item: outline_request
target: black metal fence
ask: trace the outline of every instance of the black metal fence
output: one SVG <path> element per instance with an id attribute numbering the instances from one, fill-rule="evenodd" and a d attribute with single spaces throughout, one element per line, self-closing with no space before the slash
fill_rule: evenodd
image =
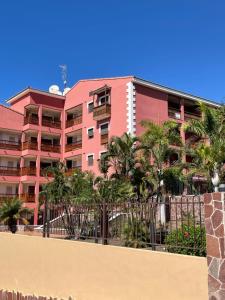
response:
<path id="1" fill-rule="evenodd" d="M 59 205 L 61 206 L 49 205 L 43 212 L 43 224 L 34 230 L 41 232 L 44 237 L 56 237 L 75 240 L 89 241 L 98 243 L 141 248 L 185 254 L 202 256 L 206 255 L 205 244 L 204 208 L 201 196 L 178 196 L 171 197 L 159 203 L 153 198 L 145 202 L 134 201 L 114 204 L 110 203 L 96 204 L 68 205 Z"/>

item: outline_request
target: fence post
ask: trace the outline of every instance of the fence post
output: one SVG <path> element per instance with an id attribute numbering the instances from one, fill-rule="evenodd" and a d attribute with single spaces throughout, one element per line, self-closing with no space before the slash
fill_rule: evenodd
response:
<path id="1" fill-rule="evenodd" d="M 100 213 L 100 217 L 101 215 L 101 210 L 99 210 L 99 212 L 95 212 L 94 221 L 94 225 L 95 239 L 95 243 L 98 243 L 98 213 Z"/>
<path id="2" fill-rule="evenodd" d="M 103 204 L 103 208 L 102 225 L 102 243 L 103 245 L 107 245 L 108 231 L 108 217 L 107 206 L 104 200 Z"/>
<path id="3" fill-rule="evenodd" d="M 46 219 L 47 226 L 47 238 L 51 237 L 50 236 L 50 210 L 48 204 L 47 207 L 47 221 Z"/>
<path id="4" fill-rule="evenodd" d="M 150 222 L 149 226 L 150 236 L 150 242 L 152 249 L 152 250 L 156 250 L 156 244 L 155 246 L 156 242 L 155 231 L 154 214 L 154 203 L 152 202 L 150 202 Z"/>
<path id="5" fill-rule="evenodd" d="M 42 235 L 45 239 L 46 235 L 46 200 L 45 198 L 44 204 L 43 219 L 43 233 Z"/>
<path id="6" fill-rule="evenodd" d="M 224 236 L 225 228 L 225 193 L 219 193 L 217 192 L 215 193 L 204 194 L 204 199 L 205 221 L 206 231 L 207 257 L 208 269 L 208 288 L 209 300 L 220 300 L 225 299 L 225 240 L 225 234 Z"/>

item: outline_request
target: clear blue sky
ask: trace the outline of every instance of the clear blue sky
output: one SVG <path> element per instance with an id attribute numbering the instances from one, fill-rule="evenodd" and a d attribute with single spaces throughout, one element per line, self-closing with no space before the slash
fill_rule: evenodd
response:
<path id="1" fill-rule="evenodd" d="M 69 86 L 73 85 L 79 79 L 89 78 L 134 75 L 161 84 L 220 102 L 224 101 L 225 97 L 225 1 L 209 0 L 145 0 L 115 0 L 111 1 L 93 0 L 80 1 L 74 0 L 40 0 L 36 1 L 26 0 L 9 0 L 0 2 L 0 101 L 2 102 L 9 97 L 28 86 L 47 90 L 52 83 L 61 84 L 60 64 L 67 64 L 68 68 Z"/>

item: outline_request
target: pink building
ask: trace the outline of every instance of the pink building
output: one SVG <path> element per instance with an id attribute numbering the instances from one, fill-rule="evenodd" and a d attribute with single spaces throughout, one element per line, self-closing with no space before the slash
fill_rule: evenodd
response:
<path id="1" fill-rule="evenodd" d="M 71 90 L 63 96 L 30 88 L 24 90 L 11 98 L 7 102 L 10 107 L 0 106 L 0 198 L 3 202 L 7 197 L 18 196 L 24 201 L 27 207 L 34 209 L 34 225 L 38 220 L 38 198 L 43 184 L 50 180 L 45 177 L 45 168 L 55 164 L 59 161 L 64 161 L 67 165 L 68 169 L 79 168 L 99 173 L 98 166 L 98 160 L 105 151 L 108 140 L 112 136 L 121 136 L 125 131 L 135 135 L 140 135 L 143 130 L 140 125 L 140 120 L 149 119 L 157 123 L 170 119 L 176 120 L 180 124 L 192 118 L 199 118 L 200 114 L 197 108 L 197 102 L 201 101 L 211 106 L 218 107 L 216 103 L 131 76 L 123 77 L 87 80 L 81 80 L 74 85 Z M 181 131 L 183 141 L 193 137 Z"/>

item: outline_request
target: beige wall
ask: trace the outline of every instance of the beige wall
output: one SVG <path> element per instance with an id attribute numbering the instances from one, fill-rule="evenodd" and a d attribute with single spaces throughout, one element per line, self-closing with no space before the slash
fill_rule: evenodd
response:
<path id="1" fill-rule="evenodd" d="M 71 295 L 74 300 L 106 300 L 110 299 L 117 300 L 125 299 L 134 300 L 195 300 L 207 300 L 207 266 L 205 258 L 200 258 L 125 248 L 98 245 L 87 243 L 67 241 L 1 233 L 0 238 L 0 288 L 18 290 L 26 294 L 32 294 L 67 298 Z"/>

